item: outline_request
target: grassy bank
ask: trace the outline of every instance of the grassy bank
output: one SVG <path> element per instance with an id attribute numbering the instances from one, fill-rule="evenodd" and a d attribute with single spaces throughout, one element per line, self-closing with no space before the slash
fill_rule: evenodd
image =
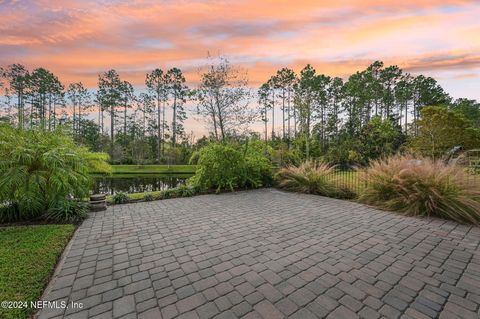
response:
<path id="1" fill-rule="evenodd" d="M 143 178 L 170 178 L 168 177 L 186 179 L 194 175 L 194 173 L 116 173 L 111 175 L 92 174 L 95 178 L 118 179 Z"/>
<path id="2" fill-rule="evenodd" d="M 158 200 L 172 198 L 186 197 L 190 197 L 198 194 L 198 190 L 191 186 L 181 185 L 177 187 L 159 191 L 146 192 L 140 193 L 128 193 L 120 192 L 113 195 L 109 195 L 105 198 L 108 204 L 121 204 L 125 203 L 145 200 L 146 201 Z"/>
<path id="3" fill-rule="evenodd" d="M 57 260 L 74 231 L 74 225 L 41 225 L 37 226 L 20 226 L 0 228 L 0 301 L 27 301 L 27 302 L 39 300 L 44 289 L 55 267 Z M 23 309 L 6 309 L 2 307 L 0 310 L 0 318 L 29 318 L 33 311 L 30 307 Z"/>
<path id="4" fill-rule="evenodd" d="M 194 174 L 196 169 L 196 165 L 112 165 L 112 173 L 116 175 L 117 174 Z"/>
<path id="5" fill-rule="evenodd" d="M 151 196 L 155 198 L 156 197 L 160 196 L 162 193 L 162 191 L 152 191 L 152 192 L 132 193 L 128 193 L 127 196 L 129 201 L 135 201 L 144 200 L 145 198 L 146 197 Z M 114 203 L 113 196 L 114 195 L 107 195 L 106 198 L 107 203 L 112 204 Z"/>

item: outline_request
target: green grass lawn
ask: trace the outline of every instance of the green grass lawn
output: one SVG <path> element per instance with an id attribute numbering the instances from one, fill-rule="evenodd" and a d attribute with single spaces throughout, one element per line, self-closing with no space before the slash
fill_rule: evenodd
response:
<path id="1" fill-rule="evenodd" d="M 115 174 L 191 174 L 195 173 L 196 167 L 195 165 L 112 165 L 112 173 Z"/>
<path id="2" fill-rule="evenodd" d="M 74 225 L 39 225 L 37 226 L 19 226 L 0 228 L 0 301 L 34 301 L 39 300 L 44 289 L 55 267 L 57 260 L 74 231 Z M 8 319 L 29 318 L 34 310 L 30 308 L 24 309 L 5 309 L 0 307 L 0 318 Z"/>

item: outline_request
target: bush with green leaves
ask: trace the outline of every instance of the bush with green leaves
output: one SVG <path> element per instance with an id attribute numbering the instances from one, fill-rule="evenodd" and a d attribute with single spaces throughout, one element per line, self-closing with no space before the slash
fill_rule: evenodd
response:
<path id="1" fill-rule="evenodd" d="M 17 204 L 9 202 L 4 202 L 6 203 L 0 203 L 0 223 L 5 223 L 18 221 L 22 220 Z"/>
<path id="2" fill-rule="evenodd" d="M 72 219 L 74 205 L 65 204 L 66 201 L 87 198 L 93 181 L 90 172 L 92 171 L 109 172 L 110 168 L 106 161 L 109 155 L 90 152 L 87 148 L 76 145 L 71 137 L 59 130 L 52 132 L 48 132 L 40 130 L 23 130 L 15 129 L 7 125 L 0 125 L 0 203 L 7 206 L 9 213 L 3 213 L 6 209 L 0 209 L 1 221 L 6 222 L 44 218 L 55 219 L 60 215 L 70 216 L 66 219 Z M 12 215 L 12 210 L 17 212 Z M 78 216 L 82 215 L 81 209 Z"/>
<path id="3" fill-rule="evenodd" d="M 142 198 L 146 201 L 153 201 L 155 199 L 154 195 L 150 194 L 147 194 Z"/>
<path id="4" fill-rule="evenodd" d="M 276 176 L 278 187 L 290 191 L 340 198 L 350 198 L 354 197 L 354 193 L 337 178 L 334 167 L 325 163 L 313 161 L 307 161 L 298 166 L 290 166 L 280 169 Z"/>
<path id="5" fill-rule="evenodd" d="M 125 192 L 118 192 L 114 194 L 112 198 L 114 204 L 121 204 L 126 203 L 130 201 L 128 194 Z"/>
<path id="6" fill-rule="evenodd" d="M 49 208 L 47 212 L 44 215 L 44 219 L 55 222 L 64 222 L 73 223 L 78 222 L 86 217 L 89 210 L 88 204 L 86 202 L 75 200 L 66 200 L 60 202 L 56 205 Z"/>
<path id="7" fill-rule="evenodd" d="M 217 192 L 224 191 L 232 191 L 243 188 L 256 188 L 268 185 L 272 183 L 272 166 L 270 161 L 259 146 L 255 143 L 250 146 L 248 142 L 244 145 L 212 143 L 202 148 L 192 156 L 191 163 L 197 163 L 197 170 L 194 176 L 189 179 L 189 184 L 201 191 L 208 191 L 213 190 Z"/>
<path id="8" fill-rule="evenodd" d="M 434 216 L 454 220 L 458 222 L 476 224 L 480 224 L 480 185 L 479 181 L 470 177 L 463 167 L 452 164 L 446 164 L 442 161 L 436 161 L 426 158 L 415 158 L 408 156 L 396 156 L 373 162 L 362 174 L 366 186 L 362 191 L 359 197 L 359 201 L 387 210 L 396 211 L 409 216 Z"/>
<path id="9" fill-rule="evenodd" d="M 480 129 L 474 127 L 472 122 L 462 114 L 451 110 L 443 106 L 428 106 L 421 109 L 421 115 L 419 119 L 414 122 L 417 132 L 409 144 L 411 152 L 435 159 L 439 159 L 444 158 L 445 154 L 455 146 L 462 146 L 464 150 L 480 148 Z"/>
<path id="10" fill-rule="evenodd" d="M 193 186 L 189 185 L 181 185 L 171 189 L 170 190 L 174 196 L 175 197 L 191 197 L 195 195 L 196 194 L 196 190 Z"/>

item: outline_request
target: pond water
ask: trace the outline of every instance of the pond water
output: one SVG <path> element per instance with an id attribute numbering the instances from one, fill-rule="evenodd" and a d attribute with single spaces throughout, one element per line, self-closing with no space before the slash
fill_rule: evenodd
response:
<path id="1" fill-rule="evenodd" d="M 124 174 L 120 175 L 113 175 L 108 177 L 102 176 L 95 176 L 95 182 L 93 188 L 93 193 L 113 194 L 120 191 L 129 193 L 146 192 L 164 190 L 176 187 L 185 183 L 186 179 L 193 175 L 185 174 L 181 175 L 163 174 Z"/>

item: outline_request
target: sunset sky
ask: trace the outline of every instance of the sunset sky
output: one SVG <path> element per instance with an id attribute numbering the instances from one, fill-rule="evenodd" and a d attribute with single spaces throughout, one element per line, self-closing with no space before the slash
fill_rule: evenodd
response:
<path id="1" fill-rule="evenodd" d="M 208 52 L 229 56 L 230 61 L 247 69 L 252 86 L 257 86 L 281 67 L 288 66 L 297 71 L 309 62 L 321 73 L 344 77 L 365 67 L 374 60 L 382 60 L 387 64 L 396 64 L 412 73 L 420 73 L 435 77 L 452 96 L 480 99 L 480 1 L 458 0 L 419 0 L 383 1 L 368 0 L 266 1 L 257 0 L 233 1 L 105 1 L 72 0 L 37 1 L 0 1 L 0 65 L 22 63 L 31 68 L 42 66 L 54 72 L 65 83 L 81 80 L 90 87 L 95 87 L 98 73 L 114 67 L 124 78 L 141 87 L 146 73 L 155 67 L 168 68 L 175 66 L 182 69 L 191 83 L 195 81 L 197 68 L 202 65 Z"/>

